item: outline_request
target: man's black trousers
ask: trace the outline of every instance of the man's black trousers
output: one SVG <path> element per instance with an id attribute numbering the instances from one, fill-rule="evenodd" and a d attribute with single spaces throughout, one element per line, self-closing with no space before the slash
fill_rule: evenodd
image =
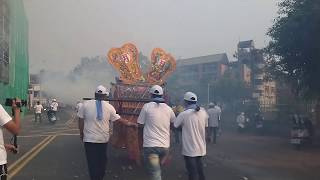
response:
<path id="1" fill-rule="evenodd" d="M 86 156 L 88 165 L 89 173 L 91 180 L 103 180 L 105 173 L 107 161 L 107 143 L 92 143 L 86 142 L 84 143 Z"/>
<path id="2" fill-rule="evenodd" d="M 193 157 L 185 156 L 184 156 L 186 167 L 186 168 L 188 172 L 188 176 L 189 180 L 205 180 L 204 172 L 203 169 L 202 156 Z"/>

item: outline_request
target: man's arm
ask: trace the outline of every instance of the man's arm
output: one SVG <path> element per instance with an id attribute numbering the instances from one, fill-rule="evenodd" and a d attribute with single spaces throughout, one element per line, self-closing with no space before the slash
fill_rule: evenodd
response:
<path id="1" fill-rule="evenodd" d="M 209 121 L 209 115 L 206 111 L 205 113 L 205 127 L 208 127 Z"/>
<path id="2" fill-rule="evenodd" d="M 136 123 L 130 122 L 130 121 L 126 119 L 121 118 L 116 121 L 117 122 L 118 122 L 124 125 L 134 127 L 138 127 L 138 124 Z"/>
<path id="3" fill-rule="evenodd" d="M 110 119 L 113 123 L 115 121 L 124 125 L 128 126 L 137 127 L 137 124 L 129 121 L 129 120 L 121 118 L 120 115 L 117 114 L 116 111 L 113 106 L 110 107 L 113 107 L 109 110 L 111 110 L 110 114 L 111 112 L 110 117 L 111 115 Z"/>
<path id="4" fill-rule="evenodd" d="M 17 135 L 20 131 L 20 109 L 21 108 L 17 107 L 16 103 L 20 102 L 21 104 L 21 102 L 18 98 L 15 102 L 15 99 L 12 104 L 12 109 L 14 113 L 12 120 L 3 125 L 8 131 L 15 135 Z"/>
<path id="5" fill-rule="evenodd" d="M 174 129 L 174 124 L 173 124 L 176 118 L 175 114 L 173 110 L 171 110 L 170 115 L 170 129 Z"/>
<path id="6" fill-rule="evenodd" d="M 146 109 L 146 105 L 144 105 L 141 111 L 137 120 L 138 126 L 139 128 L 143 128 L 145 123 Z"/>
<path id="7" fill-rule="evenodd" d="M 80 137 L 81 140 L 83 140 L 83 136 L 84 124 L 84 119 L 83 118 L 79 118 L 78 125 Z"/>
<path id="8" fill-rule="evenodd" d="M 77 115 L 79 117 L 78 124 L 79 132 L 81 141 L 82 139 L 83 141 L 83 137 L 84 123 L 85 114 L 84 116 L 85 113 L 83 112 L 85 111 L 84 107 L 81 107 L 78 112 Z"/>
<path id="9" fill-rule="evenodd" d="M 8 151 L 9 151 L 16 154 L 18 151 L 18 147 L 17 149 L 14 145 L 10 144 L 4 144 L 4 146 L 7 152 Z"/>
<path id="10" fill-rule="evenodd" d="M 183 123 L 183 113 L 180 113 L 177 117 L 174 122 L 174 128 L 179 129 L 180 129 Z"/>

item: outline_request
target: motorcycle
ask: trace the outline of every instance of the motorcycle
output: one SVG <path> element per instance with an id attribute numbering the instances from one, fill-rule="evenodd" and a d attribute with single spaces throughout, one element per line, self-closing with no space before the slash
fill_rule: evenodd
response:
<path id="1" fill-rule="evenodd" d="M 259 135 L 263 135 L 264 133 L 264 125 L 263 121 L 264 119 L 262 115 L 261 117 L 261 114 L 256 113 L 254 118 L 255 120 L 255 129 L 257 134 Z"/>
<path id="2" fill-rule="evenodd" d="M 291 130 L 291 137 L 290 142 L 295 148 L 299 150 L 301 147 L 302 146 L 309 144 L 312 144 L 314 132 L 313 134 L 313 126 L 311 121 L 307 118 L 300 117 L 296 116 L 294 120 L 294 124 Z"/>
<path id="3" fill-rule="evenodd" d="M 244 113 L 242 113 L 237 117 L 236 121 L 238 126 L 238 130 L 240 133 L 244 132 L 247 127 L 248 124 L 250 120 L 249 118 L 245 117 Z"/>
<path id="4" fill-rule="evenodd" d="M 296 149 L 300 149 L 301 147 L 302 146 L 309 143 L 310 141 L 310 135 L 307 129 L 305 128 L 295 128 L 291 130 L 291 137 L 290 142 Z"/>
<path id="5" fill-rule="evenodd" d="M 49 109 L 45 109 L 43 110 L 47 111 L 47 116 L 49 123 L 54 124 L 56 123 L 57 119 L 55 112 Z"/>

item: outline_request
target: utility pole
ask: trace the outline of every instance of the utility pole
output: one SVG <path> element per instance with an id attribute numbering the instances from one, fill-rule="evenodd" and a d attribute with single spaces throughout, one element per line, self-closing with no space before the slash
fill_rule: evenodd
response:
<path id="1" fill-rule="evenodd" d="M 208 82 L 207 93 L 207 102 L 209 105 L 210 101 L 210 84 Z"/>
<path id="2" fill-rule="evenodd" d="M 207 99 L 209 105 L 210 102 L 210 83 L 208 83 L 207 90 Z M 214 88 L 212 88 L 213 94 L 212 92 L 213 96 L 212 95 L 213 99 L 214 101 Z"/>

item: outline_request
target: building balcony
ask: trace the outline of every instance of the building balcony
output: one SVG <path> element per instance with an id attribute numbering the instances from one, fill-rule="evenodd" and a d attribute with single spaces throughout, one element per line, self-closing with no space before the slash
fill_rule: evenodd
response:
<path id="1" fill-rule="evenodd" d="M 263 74 L 258 74 L 254 76 L 254 78 L 259 80 L 263 80 L 264 76 Z"/>
<path id="2" fill-rule="evenodd" d="M 261 63 L 257 64 L 256 63 L 256 67 L 259 69 L 263 69 L 265 66 L 265 64 Z"/>
<path id="3" fill-rule="evenodd" d="M 262 85 L 255 85 L 254 89 L 257 90 L 259 90 L 263 91 L 264 90 L 264 86 Z"/>

